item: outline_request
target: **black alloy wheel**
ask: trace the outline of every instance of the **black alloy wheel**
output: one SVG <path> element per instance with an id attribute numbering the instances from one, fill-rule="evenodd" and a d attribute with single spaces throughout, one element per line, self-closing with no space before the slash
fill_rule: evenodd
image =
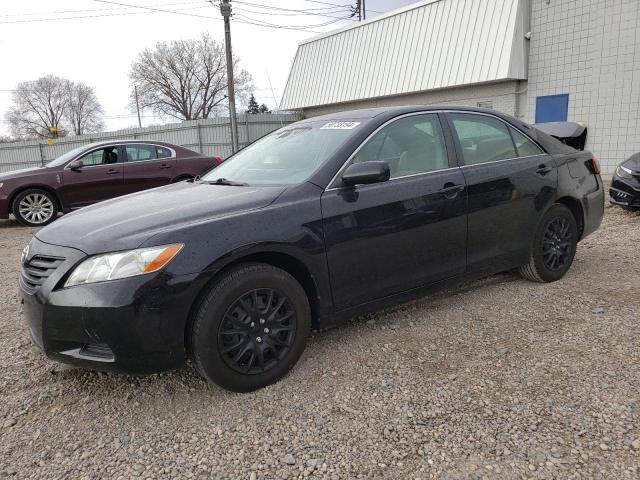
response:
<path id="1" fill-rule="evenodd" d="M 287 374 L 299 358 L 304 350 L 311 328 L 311 310 L 305 290 L 295 278 L 285 271 L 272 265 L 257 263 L 247 263 L 231 267 L 218 278 L 214 282 L 204 294 L 197 306 L 187 332 L 189 351 L 199 372 L 210 381 L 232 391 L 245 392 L 260 388 L 275 382 Z"/>
<path id="2" fill-rule="evenodd" d="M 563 268 L 570 260 L 572 256 L 572 241 L 571 228 L 568 220 L 563 217 L 555 217 L 548 224 L 544 234 L 542 251 L 544 263 L 547 268 L 552 271 L 557 271 Z"/>
<path id="3" fill-rule="evenodd" d="M 244 374 L 262 373 L 272 368 L 285 357 L 292 347 L 296 333 L 296 314 L 290 299 L 283 293 L 270 288 L 264 288 L 245 293 L 228 308 L 219 327 L 218 336 L 218 348 L 225 362 L 231 369 Z"/>
<path id="4" fill-rule="evenodd" d="M 518 269 L 523 278 L 538 282 L 550 282 L 558 280 L 564 276 L 572 264 L 576 252 L 578 237 L 578 231 L 575 217 L 569 208 L 562 204 L 554 204 L 543 216 L 533 237 L 529 255 L 529 262 Z"/>

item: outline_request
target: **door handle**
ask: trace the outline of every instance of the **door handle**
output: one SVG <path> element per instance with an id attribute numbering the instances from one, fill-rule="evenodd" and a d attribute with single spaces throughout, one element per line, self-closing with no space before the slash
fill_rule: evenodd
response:
<path id="1" fill-rule="evenodd" d="M 536 173 L 542 176 L 543 176 L 551 172 L 554 169 L 551 167 L 547 167 L 546 165 L 542 164 L 540 165 L 539 165 L 537 171 L 536 169 Z"/>
<path id="2" fill-rule="evenodd" d="M 452 199 L 456 197 L 460 191 L 464 189 L 464 185 L 459 185 L 448 183 L 441 189 L 437 193 L 441 194 L 448 199 Z"/>
<path id="3" fill-rule="evenodd" d="M 163 164 L 158 168 L 163 169 L 167 169 L 171 168 L 171 165 L 165 164 Z"/>
<path id="4" fill-rule="evenodd" d="M 106 172 L 108 175 L 112 175 L 120 173 L 120 171 L 115 169 L 110 169 Z"/>

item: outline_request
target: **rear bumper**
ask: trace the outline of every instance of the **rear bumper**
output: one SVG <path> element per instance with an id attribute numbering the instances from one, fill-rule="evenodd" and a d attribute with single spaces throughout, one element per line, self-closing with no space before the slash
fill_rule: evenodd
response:
<path id="1" fill-rule="evenodd" d="M 584 227 L 582 237 L 583 238 L 598 229 L 601 224 L 604 214 L 604 187 L 600 175 L 596 175 L 597 189 L 594 191 L 586 194 L 583 198 L 584 222 Z"/>
<path id="2" fill-rule="evenodd" d="M 185 327 L 190 308 L 199 290 L 197 280 L 190 276 L 172 276 L 164 273 L 65 288 L 59 288 L 67 272 L 85 256 L 76 250 L 48 245 L 35 239 L 31 244 L 30 255 L 46 250 L 66 259 L 36 291 L 21 278 L 19 282 L 23 305 L 23 311 L 33 342 L 51 359 L 65 363 L 97 370 L 112 370 L 130 373 L 152 373 L 181 366 L 185 361 Z"/>
<path id="3" fill-rule="evenodd" d="M 640 208 L 640 181 L 633 179 L 622 179 L 614 174 L 609 192 L 609 197 L 610 203 L 628 207 Z"/>

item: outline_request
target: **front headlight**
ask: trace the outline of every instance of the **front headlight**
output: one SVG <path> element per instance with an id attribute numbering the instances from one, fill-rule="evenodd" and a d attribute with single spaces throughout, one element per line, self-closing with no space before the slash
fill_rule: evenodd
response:
<path id="1" fill-rule="evenodd" d="M 633 177 L 633 171 L 621 165 L 617 167 L 616 171 L 616 175 L 622 178 L 627 178 L 629 179 Z"/>
<path id="2" fill-rule="evenodd" d="M 64 286 L 68 287 L 77 285 L 125 278 L 159 271 L 169 263 L 183 248 L 184 244 L 167 245 L 99 255 L 87 259 L 77 266 L 69 277 Z"/>

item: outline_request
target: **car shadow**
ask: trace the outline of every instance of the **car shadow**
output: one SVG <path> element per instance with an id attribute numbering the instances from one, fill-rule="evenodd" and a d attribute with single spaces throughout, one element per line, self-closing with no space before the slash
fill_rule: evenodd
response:
<path id="1" fill-rule="evenodd" d="M 352 337 L 355 342 L 368 330 L 367 326 L 373 319 L 377 327 L 392 329 L 397 328 L 398 316 L 418 308 L 434 307 L 448 302 L 451 296 L 470 293 L 479 289 L 517 281 L 520 277 L 514 273 L 508 272 L 468 282 L 392 307 L 350 319 L 331 328 L 313 331 L 306 349 L 298 363 L 284 379 L 260 390 L 246 394 L 230 392 L 207 382 L 199 373 L 193 364 L 189 361 L 181 368 L 157 374 L 145 375 L 135 375 L 116 372 L 99 372 L 82 368 L 62 366 L 53 362 L 46 363 L 51 373 L 64 383 L 68 381 L 82 384 L 84 391 L 96 398 L 103 398 L 115 395 L 128 401 L 148 404 L 168 394 L 171 398 L 200 403 L 217 399 L 222 400 L 230 396 L 245 395 L 258 395 L 273 388 L 296 389 L 300 384 L 315 376 L 319 356 L 324 356 L 337 336 L 341 338 Z"/>

